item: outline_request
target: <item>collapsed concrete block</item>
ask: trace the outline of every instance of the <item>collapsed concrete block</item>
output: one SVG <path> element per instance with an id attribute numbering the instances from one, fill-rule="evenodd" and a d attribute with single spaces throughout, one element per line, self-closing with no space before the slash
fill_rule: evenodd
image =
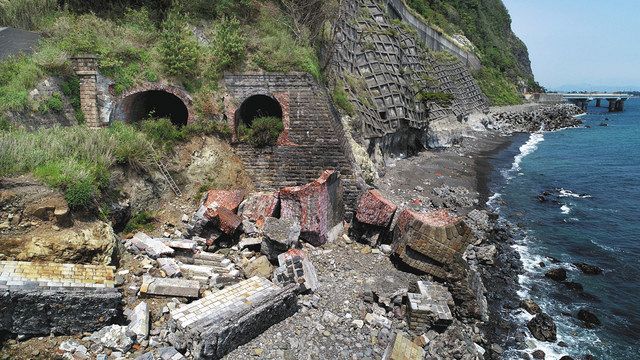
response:
<path id="1" fill-rule="evenodd" d="M 56 334 L 70 334 L 94 331 L 113 322 L 121 312 L 121 295 L 114 287 L 114 267 L 99 265 L 84 265 L 49 263 L 38 263 L 7 261 L 0 261 L 0 330 L 16 334 L 41 335 Z"/>
<path id="2" fill-rule="evenodd" d="M 150 237 L 144 233 L 138 231 L 130 241 L 131 245 L 132 245 L 139 251 L 145 253 L 152 258 L 157 258 L 163 256 L 169 256 L 174 254 L 174 250 L 166 245 L 159 239 L 154 239 Z"/>
<path id="3" fill-rule="evenodd" d="M 181 272 L 178 264 L 174 259 L 170 258 L 159 258 L 156 260 L 161 271 L 162 270 L 169 277 L 179 277 L 181 274 Z"/>
<path id="4" fill-rule="evenodd" d="M 443 330 L 452 323 L 453 317 L 449 306 L 454 306 L 454 299 L 445 286 L 426 281 L 418 281 L 419 293 L 408 293 L 409 304 L 407 313 L 409 328 L 416 331 L 426 331 L 433 327 Z"/>
<path id="5" fill-rule="evenodd" d="M 245 192 L 241 190 L 209 190 L 203 202 L 203 206 L 204 206 L 208 209 L 216 209 L 220 207 L 229 210 L 233 212 L 237 212 L 239 206 L 242 202 L 245 196 Z"/>
<path id="6" fill-rule="evenodd" d="M 220 208 L 215 211 L 215 218 L 217 219 L 220 230 L 227 235 L 234 235 L 242 223 L 242 218 L 236 214 L 229 210 L 225 208 Z"/>
<path id="7" fill-rule="evenodd" d="M 133 310 L 130 316 L 130 322 L 127 328 L 127 330 L 135 334 L 138 343 L 143 340 L 147 339 L 149 332 L 149 310 L 147 304 L 143 301 L 138 304 Z"/>
<path id="8" fill-rule="evenodd" d="M 396 333 L 389 344 L 383 355 L 382 360 L 422 360 L 425 354 L 424 350 L 416 344 L 412 342 L 406 337 L 400 333 Z"/>
<path id="9" fill-rule="evenodd" d="M 255 222 L 264 218 L 277 216 L 279 209 L 280 201 L 278 192 L 258 192 L 251 195 L 244 200 L 240 206 L 238 212 L 240 214 L 247 219 Z"/>
<path id="10" fill-rule="evenodd" d="M 264 238 L 261 244 L 261 252 L 268 257 L 270 261 L 275 261 L 278 255 L 286 251 L 291 248 L 298 246 L 298 240 L 302 230 L 296 220 L 290 219 L 286 219 L 266 218 L 264 228 L 263 230 Z"/>
<path id="11" fill-rule="evenodd" d="M 272 325 L 295 313 L 297 309 L 295 286 L 282 288 L 263 278 L 253 277 L 238 283 L 227 287 L 206 297 L 175 309 L 170 312 L 169 328 L 171 332 L 168 340 L 179 351 L 189 351 L 195 359 L 219 359 L 229 352 L 246 343 L 263 332 Z"/>
<path id="12" fill-rule="evenodd" d="M 124 353 L 126 353 L 131 348 L 134 343 L 132 338 L 129 334 L 127 326 L 113 325 L 110 326 L 107 326 L 89 336 L 88 340 L 101 345 L 107 348 Z"/>
<path id="13" fill-rule="evenodd" d="M 278 257 L 279 267 L 275 270 L 273 278 L 275 282 L 281 285 L 294 284 L 298 285 L 298 291 L 302 293 L 308 291 L 316 291 L 319 285 L 315 268 L 304 251 L 296 249 L 290 249 L 290 250 L 277 256 Z"/>
<path id="14" fill-rule="evenodd" d="M 446 279 L 448 269 L 455 267 L 464 262 L 461 257 L 466 248 L 473 240 L 469 227 L 458 217 L 453 216 L 443 209 L 426 213 L 418 213 L 405 209 L 400 214 L 393 232 L 393 240 L 392 249 L 394 254 L 403 262 L 413 268 L 442 279 Z"/>
<path id="15" fill-rule="evenodd" d="M 175 250 L 187 252 L 195 252 L 197 248 L 198 244 L 195 240 L 185 239 L 177 239 L 163 238 L 159 238 L 159 240 L 165 245 Z"/>
<path id="16" fill-rule="evenodd" d="M 194 280 L 188 280 L 177 278 L 158 278 L 148 275 L 144 275 L 140 291 L 143 294 L 173 296 L 195 298 L 199 297 L 200 283 Z"/>
<path id="17" fill-rule="evenodd" d="M 186 358 L 173 347 L 162 347 L 146 353 L 136 358 L 136 360 L 182 360 Z"/>
<path id="18" fill-rule="evenodd" d="M 388 228 L 398 207 L 387 199 L 377 190 L 373 189 L 366 192 L 361 196 L 358 202 L 356 212 L 356 220 L 363 224 L 384 228 Z"/>
<path id="19" fill-rule="evenodd" d="M 328 233 L 335 227 L 341 224 L 344 218 L 343 188 L 340 179 L 339 173 L 333 170 L 325 170 L 320 177 L 312 182 L 302 186 L 286 187 L 280 190 L 281 208 L 281 219 L 296 219 L 301 225 L 301 238 L 314 246 L 319 246 L 327 242 L 329 238 Z"/>

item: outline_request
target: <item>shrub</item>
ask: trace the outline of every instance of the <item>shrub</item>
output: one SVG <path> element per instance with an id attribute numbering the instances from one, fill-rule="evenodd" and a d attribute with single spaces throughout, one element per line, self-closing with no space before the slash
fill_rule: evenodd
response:
<path id="1" fill-rule="evenodd" d="M 282 119 L 275 117 L 257 117 L 252 122 L 251 127 L 242 129 L 242 133 L 241 137 L 244 137 L 249 143 L 255 147 L 260 148 L 268 146 L 272 146 L 276 144 L 278 138 L 284 129 Z"/>
<path id="2" fill-rule="evenodd" d="M 184 80 L 196 76 L 198 70 L 198 66 L 200 55 L 200 50 L 197 42 L 194 36 L 188 28 L 184 19 L 177 15 L 171 14 L 163 24 L 163 29 L 160 42 L 160 48 L 161 60 L 168 75 Z"/>
<path id="3" fill-rule="evenodd" d="M 1 116 L 0 117 L 0 132 L 4 132 L 11 131 L 13 128 L 13 126 L 5 117 Z"/>
<path id="4" fill-rule="evenodd" d="M 342 83 L 338 82 L 333 90 L 332 97 L 335 104 L 342 109 L 349 115 L 352 116 L 355 114 L 355 110 L 353 104 L 349 101 L 347 92 L 345 91 Z"/>
<path id="5" fill-rule="evenodd" d="M 134 127 L 123 122 L 117 121 L 110 126 L 107 130 L 114 141 L 115 145 L 113 151 L 115 163 L 126 164 L 136 169 L 148 169 L 153 163 L 150 153 L 151 143 L 144 134 L 136 130 Z"/>
<path id="6" fill-rule="evenodd" d="M 35 63 L 32 59 L 23 56 L 19 56 L 0 61 L 0 113 L 7 111 L 19 111 L 25 109 L 29 103 L 28 93 L 36 84 L 39 79 L 43 76 L 43 72 Z"/>
<path id="7" fill-rule="evenodd" d="M 53 112 L 60 113 L 63 109 L 63 103 L 61 94 L 56 92 L 57 93 L 54 93 L 42 103 L 41 104 L 40 108 L 41 112 L 48 112 L 52 111 Z"/>
<path id="8" fill-rule="evenodd" d="M 454 99 L 453 95 L 449 93 L 439 92 L 422 92 L 417 95 L 417 101 L 430 102 L 434 102 L 440 105 L 445 107 L 449 107 Z"/>
<path id="9" fill-rule="evenodd" d="M 224 70 L 239 64 L 244 57 L 246 44 L 240 28 L 240 23 L 236 18 L 228 19 L 224 18 L 215 25 L 213 32 L 212 53 L 214 58 L 213 63 L 217 71 Z"/>
<path id="10" fill-rule="evenodd" d="M 226 123 L 222 123 L 218 121 L 212 120 L 199 120 L 187 125 L 182 128 L 182 130 L 185 136 L 202 135 L 217 135 L 224 139 L 229 139 L 231 136 L 231 130 Z"/>
<path id="11" fill-rule="evenodd" d="M 165 118 L 153 119 L 155 118 L 148 118 L 150 119 L 143 120 L 141 124 L 141 130 L 154 145 L 163 150 L 171 150 L 176 143 L 185 139 L 184 133 L 177 128 L 169 119 Z"/>
<path id="12" fill-rule="evenodd" d="M 155 214 L 151 212 L 143 211 L 137 213 L 133 216 L 131 218 L 127 223 L 124 229 L 124 233 L 132 233 L 136 231 L 141 230 L 149 231 L 153 229 L 153 224 L 155 221 Z"/>
<path id="13" fill-rule="evenodd" d="M 105 184 L 108 176 L 105 181 L 104 169 L 99 166 L 67 159 L 59 159 L 50 161 L 34 169 L 34 175 L 50 186 L 60 188 L 64 191 L 65 198 L 71 208 L 85 208 L 90 207 L 95 200 L 99 193 L 99 187 Z"/>
<path id="14" fill-rule="evenodd" d="M 522 103 L 522 98 L 519 94 L 515 86 L 501 73 L 496 69 L 484 67 L 484 68 L 474 74 L 474 76 L 483 93 L 488 97 L 492 105 L 498 106 L 518 104 Z"/>
<path id="15" fill-rule="evenodd" d="M 0 0 L 0 24 L 3 26 L 8 26 L 31 30 L 36 29 L 40 19 L 44 16 L 49 14 L 57 9 L 57 0 Z"/>

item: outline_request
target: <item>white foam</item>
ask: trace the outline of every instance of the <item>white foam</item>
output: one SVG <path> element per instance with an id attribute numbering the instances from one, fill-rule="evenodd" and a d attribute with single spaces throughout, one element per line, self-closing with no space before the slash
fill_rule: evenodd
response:
<path id="1" fill-rule="evenodd" d="M 591 198 L 591 195 L 585 194 L 582 195 L 578 194 L 575 193 L 570 190 L 567 190 L 563 188 L 560 188 L 559 193 L 559 197 L 564 197 L 583 198 Z"/>
<path id="2" fill-rule="evenodd" d="M 569 214 L 571 212 L 571 208 L 565 204 L 561 206 L 561 210 L 562 214 Z"/>
<path id="3" fill-rule="evenodd" d="M 524 175 L 520 172 L 521 168 L 520 165 L 523 159 L 528 155 L 534 152 L 538 148 L 538 144 L 544 140 L 544 132 L 537 132 L 531 134 L 527 142 L 519 147 L 520 153 L 515 156 L 512 166 L 509 170 L 501 172 L 506 179 L 510 179 L 514 176 L 511 174 L 515 173 L 518 175 Z"/>

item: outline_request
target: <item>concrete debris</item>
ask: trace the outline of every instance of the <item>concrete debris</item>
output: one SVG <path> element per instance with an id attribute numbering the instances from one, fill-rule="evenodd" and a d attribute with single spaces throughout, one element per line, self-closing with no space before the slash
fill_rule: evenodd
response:
<path id="1" fill-rule="evenodd" d="M 130 322 L 128 326 L 128 330 L 134 333 L 137 341 L 139 343 L 143 340 L 147 340 L 149 333 L 149 310 L 147 304 L 143 301 L 138 304 L 133 310 L 130 316 Z"/>
<path id="2" fill-rule="evenodd" d="M 256 222 L 267 217 L 275 217 L 279 209 L 280 201 L 278 192 L 259 192 L 250 195 L 243 201 L 239 208 L 238 213 L 246 219 Z"/>
<path id="3" fill-rule="evenodd" d="M 290 249 L 298 246 L 298 241 L 301 231 L 300 225 L 294 219 L 286 219 L 266 218 L 263 231 L 264 235 L 264 239 L 261 245 L 261 252 L 268 257 L 270 261 L 275 261 L 278 255 Z"/>
<path id="4" fill-rule="evenodd" d="M 333 228 L 342 223 L 344 215 L 343 190 L 338 171 L 325 170 L 320 177 L 312 182 L 302 186 L 286 187 L 280 190 L 281 208 L 281 219 L 295 219 L 300 223 L 302 239 L 315 246 L 319 246 L 329 241 L 329 233 Z"/>
<path id="5" fill-rule="evenodd" d="M 401 333 L 396 333 L 393 337 L 382 358 L 384 360 L 422 360 L 425 354 L 424 350 L 419 346 L 411 341 Z"/>
<path id="6" fill-rule="evenodd" d="M 243 200 L 245 195 L 244 191 L 240 190 L 209 190 L 206 195 L 204 199 L 202 204 L 209 210 L 214 210 L 218 208 L 224 208 L 231 211 L 235 213 L 238 209 Z"/>
<path id="7" fill-rule="evenodd" d="M 195 298 L 199 298 L 200 284 L 198 281 L 175 278 L 158 278 L 148 275 L 144 275 L 140 291 L 142 294 L 157 295 L 171 296 Z"/>
<path id="8" fill-rule="evenodd" d="M 254 276 L 259 276 L 265 278 L 270 278 L 272 271 L 272 266 L 267 257 L 263 255 L 249 262 L 244 268 L 245 277 L 250 278 Z"/>
<path id="9" fill-rule="evenodd" d="M 135 360 L 182 360 L 186 358 L 173 347 L 163 347 L 153 350 L 155 351 L 148 352 L 136 358 Z"/>
<path id="10" fill-rule="evenodd" d="M 378 190 L 369 190 L 362 195 L 358 201 L 355 218 L 360 223 L 376 227 L 386 228 L 390 225 L 397 208 L 397 206 L 385 198 L 383 196 Z"/>
<path id="11" fill-rule="evenodd" d="M 154 239 L 150 237 L 146 234 L 141 232 L 137 232 L 133 238 L 129 240 L 129 244 L 134 247 L 136 251 L 142 252 L 146 254 L 152 258 L 157 258 L 163 256 L 169 256 L 174 254 L 174 250 L 166 245 L 159 239 Z"/>
<path id="12" fill-rule="evenodd" d="M 156 240 L 160 241 L 165 245 L 175 250 L 187 252 L 195 252 L 199 244 L 195 240 L 185 239 L 176 239 L 164 238 L 160 238 Z"/>
<path id="13" fill-rule="evenodd" d="M 278 256 L 279 267 L 275 271 L 273 277 L 274 282 L 283 285 L 292 284 L 296 284 L 299 292 L 303 293 L 309 291 L 316 291 L 319 285 L 315 268 L 304 251 L 296 249 L 292 249 L 279 255 Z"/>
<path id="14" fill-rule="evenodd" d="M 90 335 L 87 339 L 88 340 L 101 345 L 107 348 L 124 353 L 126 353 L 132 346 L 134 342 L 131 336 L 129 336 L 128 328 L 126 326 L 112 325 L 103 328 L 100 330 Z"/>
<path id="15" fill-rule="evenodd" d="M 453 299 L 446 287 L 432 282 L 423 281 L 419 281 L 418 284 L 419 293 L 408 293 L 409 305 L 407 314 L 408 318 L 409 328 L 418 331 L 426 331 L 433 327 L 442 330 L 453 322 L 453 316 L 449 307 L 454 305 Z"/>
<path id="16" fill-rule="evenodd" d="M 179 277 L 182 275 L 178 264 L 175 259 L 169 258 L 159 258 L 155 261 L 157 261 L 159 268 L 169 277 Z"/>
<path id="17" fill-rule="evenodd" d="M 418 213 L 405 209 L 400 214 L 393 232 L 393 242 L 392 246 L 394 254 L 407 265 L 441 279 L 447 278 L 447 273 L 449 269 L 463 263 L 461 256 L 473 239 L 469 227 L 457 217 L 452 216 L 445 210 L 439 210 L 426 213 Z"/>
<path id="18" fill-rule="evenodd" d="M 249 279 L 227 287 L 211 295 L 178 308 L 170 312 L 170 329 L 169 342 L 179 351 L 188 351 L 196 358 L 220 358 L 229 352 L 252 339 L 274 324 L 293 314 L 297 309 L 295 291 L 295 286 L 280 288 L 267 280 L 259 277 L 253 277 Z"/>

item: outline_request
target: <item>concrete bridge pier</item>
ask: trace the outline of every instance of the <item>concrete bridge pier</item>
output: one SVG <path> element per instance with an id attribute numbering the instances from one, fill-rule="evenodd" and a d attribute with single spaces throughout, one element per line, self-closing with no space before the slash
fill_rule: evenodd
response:
<path id="1" fill-rule="evenodd" d="M 590 100 L 585 98 L 579 98 L 575 99 L 571 99 L 570 101 L 584 111 L 588 110 L 587 109 L 588 103 L 589 105 Z"/>
<path id="2" fill-rule="evenodd" d="M 601 107 L 601 99 L 596 99 L 596 107 Z"/>
<path id="3" fill-rule="evenodd" d="M 611 112 L 620 112 L 624 111 L 624 100 L 619 98 L 609 98 L 608 100 L 607 98 L 608 104 L 608 111 Z"/>

